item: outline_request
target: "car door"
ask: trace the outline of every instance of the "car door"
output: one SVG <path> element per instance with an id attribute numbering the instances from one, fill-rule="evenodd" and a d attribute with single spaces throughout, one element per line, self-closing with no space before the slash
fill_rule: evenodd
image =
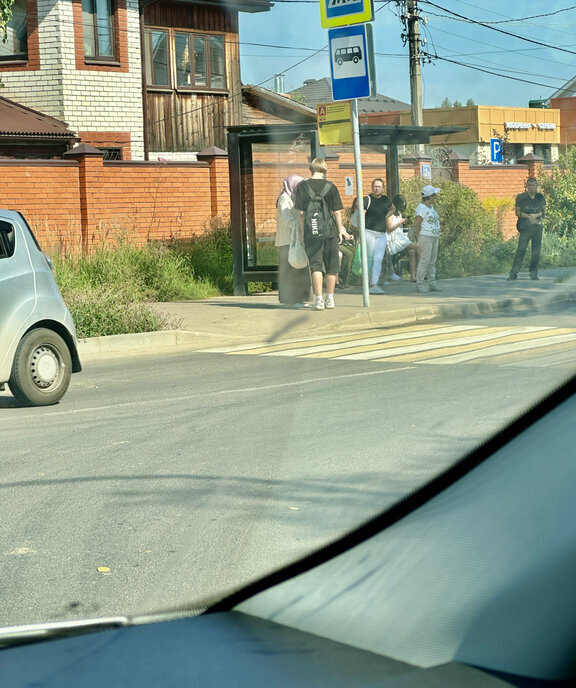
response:
<path id="1" fill-rule="evenodd" d="M 36 290 L 34 273 L 27 245 L 19 225 L 14 218 L 0 211 L 0 377 L 0 382 L 6 380 L 11 366 L 11 357 L 14 347 L 14 343 L 22 327 L 34 311 L 36 300 Z"/>

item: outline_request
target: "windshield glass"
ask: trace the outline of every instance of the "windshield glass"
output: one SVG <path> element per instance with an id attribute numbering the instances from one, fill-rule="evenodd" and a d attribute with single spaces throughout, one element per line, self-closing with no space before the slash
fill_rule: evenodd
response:
<path id="1" fill-rule="evenodd" d="M 14 220 L 0 220 L 1 337 L 0 422 L 3 450 L 3 626 L 122 615 L 134 616 L 177 609 L 194 610 L 335 540 L 438 475 L 574 375 L 576 367 L 576 226 L 572 207 L 576 182 L 576 138 L 570 121 L 574 92 L 570 25 L 576 10 L 532 1 L 505 11 L 495 0 L 478 5 L 448 0 L 444 2 L 379 2 L 361 51 L 348 34 L 329 39 L 316 5 L 279 2 L 262 12 L 236 11 L 216 44 L 208 40 L 225 19 L 210 6 L 198 28 L 187 11 L 158 3 L 145 16 L 146 35 L 162 36 L 163 55 L 146 54 L 143 63 L 162 67 L 162 86 L 152 79 L 144 99 L 147 121 L 137 132 L 108 132 L 100 120 L 67 119 L 89 148 L 44 167 L 1 161 L 0 179 L 33 179 L 38 188 L 51 173 L 63 189 L 84 189 L 82 212 L 60 200 L 41 209 L 30 185 L 25 198 L 11 181 L 9 208 L 17 205 L 55 265 L 56 280 L 72 319 L 60 303 L 47 316 L 40 293 L 50 275 L 24 279 L 17 254 L 31 242 L 13 240 Z M 365 78 L 371 93 L 337 100 L 356 100 L 357 114 L 332 109 L 332 82 Z M 183 69 L 171 52 L 176 43 L 200 86 L 164 85 Z M 41 395 L 70 370 L 74 371 L 64 397 L 44 404 Z M 133 160 L 103 161 L 91 146 L 134 152 Z M 29 331 L 50 330 L 50 337 L 30 342 Z M 13 291 L 26 292 L 15 309 Z M 192 138 L 205 126 L 207 139 Z"/>

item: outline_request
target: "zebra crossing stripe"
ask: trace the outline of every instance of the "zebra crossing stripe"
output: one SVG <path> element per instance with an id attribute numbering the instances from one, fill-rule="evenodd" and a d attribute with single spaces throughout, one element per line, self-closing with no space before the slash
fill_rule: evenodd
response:
<path id="1" fill-rule="evenodd" d="M 457 346 L 463 344 L 473 344 L 487 340 L 499 339 L 516 334 L 519 328 L 484 327 L 480 331 L 466 336 L 462 336 L 471 330 L 465 327 L 460 333 L 448 333 L 437 336 L 428 336 L 416 339 L 408 338 L 385 342 L 379 345 L 375 344 L 371 346 L 362 345 L 347 349 L 342 349 L 325 352 L 318 352 L 305 355 L 306 358 L 337 358 L 347 360 L 380 360 L 381 356 L 385 361 L 391 356 L 422 352 L 427 356 L 441 345 L 445 347 Z M 531 332 L 543 330 L 548 328 L 525 328 Z M 285 355 L 281 353 L 277 355 Z"/>
<path id="2" fill-rule="evenodd" d="M 488 349 L 478 349 L 465 353 L 447 356 L 426 361 L 426 363 L 433 365 L 443 364 L 462 363 L 481 358 L 491 357 L 503 354 L 541 348 L 550 346 L 551 344 L 572 342 L 576 341 L 576 334 L 573 330 L 571 334 L 557 334 L 551 333 L 539 339 L 525 340 L 510 344 L 504 344 L 493 346 Z"/>
<path id="3" fill-rule="evenodd" d="M 254 344 L 205 349 L 201 350 L 206 353 L 220 353 L 260 355 L 283 351 L 311 348 L 318 346 L 324 346 L 339 345 L 346 342 L 369 341 L 387 341 L 406 337 L 406 335 L 412 335 L 418 337 L 472 329 L 482 329 L 483 326 L 459 326 L 419 325 L 415 326 L 393 328 L 385 330 L 381 329 L 358 333 L 350 333 L 339 335 L 317 336 L 282 342 L 265 346 L 254 346 Z"/>

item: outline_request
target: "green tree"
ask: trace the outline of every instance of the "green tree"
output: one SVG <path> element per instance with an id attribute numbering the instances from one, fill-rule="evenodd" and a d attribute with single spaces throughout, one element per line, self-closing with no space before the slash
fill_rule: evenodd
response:
<path id="1" fill-rule="evenodd" d="M 445 97 L 439 107 L 442 108 L 451 108 L 452 106 L 452 104 L 450 100 L 446 97 Z"/>
<path id="2" fill-rule="evenodd" d="M 6 39 L 6 28 L 7 24 L 10 20 L 12 15 L 12 7 L 15 0 L 0 0 L 0 29 L 2 32 L 2 38 L 5 43 Z"/>
<path id="3" fill-rule="evenodd" d="M 466 103 L 466 107 L 475 106 L 475 101 L 471 98 L 469 98 Z"/>
<path id="4" fill-rule="evenodd" d="M 576 146 L 569 146 L 565 154 L 560 156 L 557 162 L 551 169 L 541 170 L 539 178 L 542 193 L 544 193 L 547 202 L 546 215 L 544 221 L 544 226 L 547 233 L 554 234 L 560 237 L 576 237 Z"/>
<path id="5" fill-rule="evenodd" d="M 452 106 L 454 108 L 459 108 L 463 107 L 462 103 L 460 101 L 456 100 L 455 100 Z"/>

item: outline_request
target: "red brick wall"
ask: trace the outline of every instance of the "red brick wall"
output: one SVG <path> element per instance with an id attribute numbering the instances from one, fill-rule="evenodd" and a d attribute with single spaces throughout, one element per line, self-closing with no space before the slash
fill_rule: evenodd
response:
<path id="1" fill-rule="evenodd" d="M 49 250 L 88 247 L 106 240 L 112 243 L 124 236 L 140 244 L 153 240 L 188 237 L 202 233 L 212 216 L 229 216 L 229 192 L 227 159 L 219 155 L 197 163 L 169 163 L 128 161 L 103 163 L 99 155 L 88 155 L 71 161 L 0 161 L 0 203 L 2 207 L 19 210 L 26 216 L 44 247 Z M 307 155 L 303 152 L 292 154 L 287 162 L 277 153 L 259 152 L 254 155 L 254 211 L 257 234 L 272 235 L 275 230 L 275 204 L 285 176 L 296 173 L 309 177 Z M 454 167 L 455 180 L 475 190 L 480 199 L 507 199 L 511 205 L 517 194 L 523 190 L 526 178 L 534 172 L 533 166 L 502 166 L 470 167 L 467 161 L 456 161 Z M 352 153 L 328 160 L 328 178 L 338 186 L 345 208 L 351 207 L 353 196 L 345 196 L 345 176 L 355 178 Z M 373 177 L 385 177 L 385 157 L 381 154 L 366 154 L 363 158 L 363 185 L 366 192 Z M 515 231 L 515 213 L 509 209 L 503 215 L 503 228 L 507 236 Z M 402 165 L 399 172 L 403 179 L 417 175 L 418 166 Z"/>

